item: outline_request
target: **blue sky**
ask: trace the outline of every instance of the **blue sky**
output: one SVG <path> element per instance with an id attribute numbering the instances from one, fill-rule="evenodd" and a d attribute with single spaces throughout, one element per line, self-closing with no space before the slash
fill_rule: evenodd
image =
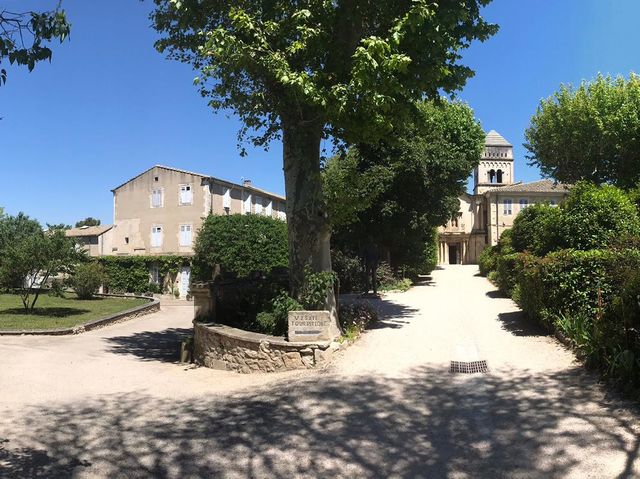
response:
<path id="1" fill-rule="evenodd" d="M 124 0 L 63 0 L 72 25 L 71 40 L 55 47 L 52 64 L 39 64 L 33 72 L 10 68 L 8 83 L 0 88 L 0 205 L 12 215 L 21 210 L 45 223 L 71 223 L 90 215 L 109 223 L 113 217 L 111 189 L 154 164 L 164 164 L 205 173 L 234 181 L 250 177 L 257 186 L 279 193 L 284 193 L 280 144 L 275 143 L 269 152 L 250 150 L 249 158 L 240 158 L 236 148 L 237 119 L 220 114 L 214 115 L 192 85 L 194 73 L 189 66 L 166 60 L 152 48 L 157 34 L 149 28 L 150 1 Z M 640 52 L 637 47 L 637 20 L 640 16 L 640 3 L 636 0 L 495 0 L 485 11 L 485 18 L 501 25 L 500 33 L 485 43 L 474 45 L 465 55 L 465 62 L 477 72 L 459 96 L 473 107 L 485 130 L 496 129 L 515 146 L 517 180 L 537 180 L 539 171 L 526 166 L 523 133 L 541 98 L 549 96 L 562 82 L 578 83 L 599 73 L 624 74 L 639 70 Z M 54 0 L 2 0 L 2 7 L 11 10 L 46 9 L 56 4 Z"/>

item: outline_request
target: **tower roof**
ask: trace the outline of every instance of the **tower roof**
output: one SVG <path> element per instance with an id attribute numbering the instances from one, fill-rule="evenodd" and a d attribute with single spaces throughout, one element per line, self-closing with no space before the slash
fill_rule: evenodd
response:
<path id="1" fill-rule="evenodd" d="M 506 139 L 497 132 L 495 130 L 491 130 L 486 136 L 485 141 L 485 146 L 512 146 Z"/>

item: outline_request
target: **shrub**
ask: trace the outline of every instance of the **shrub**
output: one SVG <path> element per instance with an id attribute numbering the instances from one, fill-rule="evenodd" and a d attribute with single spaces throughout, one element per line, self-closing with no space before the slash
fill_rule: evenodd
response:
<path id="1" fill-rule="evenodd" d="M 404 292 L 410 289 L 413 284 L 411 280 L 407 278 L 398 279 L 391 283 L 387 283 L 383 285 L 381 285 L 380 290 L 385 291 L 400 291 Z"/>
<path id="2" fill-rule="evenodd" d="M 574 187 L 561 207 L 563 211 L 562 234 L 565 247 L 582 250 L 596 249 L 606 247 L 616 238 L 631 235 L 640 235 L 640 219 L 636 207 L 627 194 L 618 188 L 610 185 L 596 186 L 582 181 Z"/>
<path id="3" fill-rule="evenodd" d="M 397 276 L 394 272 L 390 265 L 386 262 L 380 262 L 377 269 L 376 273 L 377 283 L 380 289 L 387 289 L 389 285 L 395 284 L 399 278 Z"/>
<path id="4" fill-rule="evenodd" d="M 91 299 L 98 291 L 100 287 L 105 281 L 105 277 L 104 268 L 98 263 L 93 261 L 88 263 L 79 265 L 71 279 L 71 283 L 79 299 Z"/>
<path id="5" fill-rule="evenodd" d="M 372 323 L 378 320 L 378 314 L 374 307 L 368 303 L 364 302 L 362 303 L 357 303 L 341 306 L 339 310 L 339 320 L 340 326 L 343 332 L 343 337 L 347 340 L 354 340 Z"/>
<path id="6" fill-rule="evenodd" d="M 51 284 L 48 292 L 49 296 L 61 298 L 65 298 L 65 288 L 62 280 L 55 279 L 51 281 Z"/>
<path id="7" fill-rule="evenodd" d="M 161 256 L 108 256 L 99 258 L 98 262 L 104 267 L 106 278 L 105 283 L 110 292 L 127 293 L 135 293 L 156 292 L 156 287 L 151 284 L 150 270 L 152 266 L 157 266 L 161 282 L 159 290 L 163 291 L 165 279 L 168 279 L 168 283 L 171 287 L 181 266 L 190 264 L 190 258 L 172 255 L 163 255 Z"/>
<path id="8" fill-rule="evenodd" d="M 498 256 L 496 264 L 496 271 L 495 280 L 500 291 L 509 296 L 511 296 L 514 288 L 517 285 L 519 253 L 510 253 Z"/>
<path id="9" fill-rule="evenodd" d="M 518 252 L 529 252 L 539 256 L 543 256 L 549 252 L 558 250 L 563 248 L 562 229 L 563 212 L 560 208 L 542 204 L 533 205 L 520 212 L 514 221 L 511 235 L 513 249 Z"/>
<path id="10" fill-rule="evenodd" d="M 496 270 L 497 264 L 498 251 L 497 246 L 487 246 L 482 252 L 479 257 L 479 267 L 481 275 L 486 276 L 490 273 Z"/>
<path id="11" fill-rule="evenodd" d="M 278 336 L 283 336 L 287 333 L 288 323 L 288 313 L 291 311 L 303 310 L 303 306 L 299 302 L 292 298 L 287 293 L 282 292 L 271 301 L 270 309 L 267 311 L 263 311 L 257 314 L 256 319 L 256 328 L 257 332 Z"/>
<path id="12" fill-rule="evenodd" d="M 305 266 L 304 280 L 298 299 L 304 308 L 308 310 L 320 310 L 324 309 L 328 290 L 333 287 L 338 278 L 334 272 L 313 272 L 309 266 Z"/>
<path id="13" fill-rule="evenodd" d="M 342 293 L 358 292 L 364 290 L 364 274 L 362 264 L 359 258 L 347 254 L 339 250 L 332 250 L 332 267 L 338 278 L 340 291 Z"/>
<path id="14" fill-rule="evenodd" d="M 194 248 L 195 255 L 193 259 L 193 275 L 196 280 L 205 281 L 211 279 L 214 266 L 219 263 L 222 273 L 232 273 L 241 278 L 249 276 L 252 272 L 259 272 L 268 273 L 274 269 L 288 267 L 288 261 L 287 225 L 283 221 L 260 215 L 253 215 L 233 215 L 223 216 L 209 215 L 204 222 L 198 234 Z"/>

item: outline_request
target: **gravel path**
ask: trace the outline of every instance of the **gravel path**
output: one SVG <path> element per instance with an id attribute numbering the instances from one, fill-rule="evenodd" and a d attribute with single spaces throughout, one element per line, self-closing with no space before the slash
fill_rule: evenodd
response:
<path id="1" fill-rule="evenodd" d="M 174 364 L 175 343 L 190 327 L 191 307 L 172 304 L 152 316 L 74 337 L 0 337 L 0 477 L 158 478 L 239 477 L 396 477 L 453 478 L 536 477 L 615 478 L 640 477 L 640 427 L 637 413 L 628 404 L 607 395 L 566 349 L 523 320 L 512 301 L 498 297 L 486 279 L 476 276 L 476 267 L 454 266 L 434 272 L 432 282 L 377 302 L 384 319 L 325 371 L 246 376 Z M 450 361 L 487 360 L 489 373 L 469 375 L 448 373 Z"/>

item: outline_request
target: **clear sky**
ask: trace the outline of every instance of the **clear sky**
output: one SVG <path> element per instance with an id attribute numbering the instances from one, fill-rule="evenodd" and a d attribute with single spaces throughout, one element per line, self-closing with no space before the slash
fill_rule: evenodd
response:
<path id="1" fill-rule="evenodd" d="M 186 65 L 166 60 L 152 48 L 157 35 L 149 28 L 150 0 L 63 0 L 72 25 L 71 40 L 55 47 L 52 64 L 38 64 L 33 72 L 9 68 L 9 80 L 0 90 L 0 204 L 8 213 L 24 212 L 46 223 L 72 223 L 87 216 L 99 217 L 104 223 L 112 222 L 112 188 L 157 163 L 209 174 L 237 182 L 243 177 L 252 179 L 256 186 L 279 193 L 284 193 L 280 144 L 274 144 L 269 152 L 251 149 L 249 158 L 240 158 L 236 146 L 237 119 L 213 114 L 191 84 L 195 73 Z M 639 71 L 638 26 L 640 0 L 495 0 L 485 11 L 485 17 L 501 26 L 500 32 L 488 42 L 475 44 L 465 55 L 465 60 L 477 73 L 460 94 L 474 109 L 485 130 L 496 129 L 515 146 L 517 180 L 531 181 L 540 177 L 538 171 L 526 166 L 523 133 L 541 98 L 549 96 L 563 82 L 576 83 L 595 76 L 598 72 L 627 75 L 631 71 Z M 0 0 L 0 8 L 17 11 L 50 9 L 56 0 Z"/>

